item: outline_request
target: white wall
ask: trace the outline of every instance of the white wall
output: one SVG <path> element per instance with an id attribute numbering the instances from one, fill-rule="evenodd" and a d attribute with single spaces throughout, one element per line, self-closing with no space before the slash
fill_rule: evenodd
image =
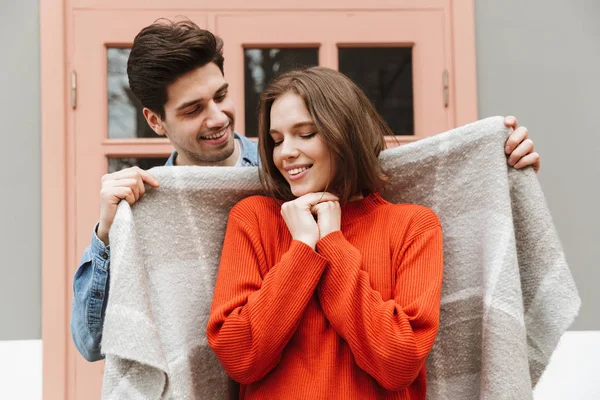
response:
<path id="1" fill-rule="evenodd" d="M 539 176 L 582 299 L 582 308 L 572 330 L 600 330 L 600 315 L 596 309 L 600 304 L 600 291 L 596 288 L 600 280 L 600 138 L 597 117 L 600 113 L 600 0 L 514 0 L 492 1 L 476 0 L 476 30 L 479 112 L 481 118 L 493 115 L 516 115 L 522 124 L 529 128 L 536 148 L 542 157 L 542 169 Z"/>
<path id="2" fill-rule="evenodd" d="M 0 116 L 3 149 L 0 161 L 0 340 L 27 339 L 41 339 L 41 247 L 40 148 L 40 88 L 39 31 L 39 4 L 37 0 L 0 0 Z"/>
<path id="3" fill-rule="evenodd" d="M 9 341 L 0 341 L 0 399 L 9 400 L 42 400 L 42 340 L 11 340 Z"/>
<path id="4" fill-rule="evenodd" d="M 563 400 L 567 399 L 588 400 L 600 400 L 600 382 L 597 378 L 597 361 L 600 357 L 600 331 L 569 331 L 563 337 L 549 365 L 534 392 L 534 400 Z M 0 399 L 41 400 L 42 388 L 42 340 L 27 340 L 25 341 L 0 341 L 0 383 Z"/>

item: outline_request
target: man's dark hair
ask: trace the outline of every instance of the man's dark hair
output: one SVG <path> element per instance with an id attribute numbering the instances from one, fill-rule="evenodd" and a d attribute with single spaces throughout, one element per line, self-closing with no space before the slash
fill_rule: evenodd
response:
<path id="1" fill-rule="evenodd" d="M 127 71 L 130 89 L 144 107 L 148 108 L 156 113 L 163 119 L 165 118 L 164 106 L 167 101 L 167 87 L 174 82 L 181 76 L 195 69 L 214 61 L 223 74 L 223 67 L 222 40 L 208 31 L 200 28 L 190 20 L 184 20 L 175 22 L 167 19 L 161 19 L 141 30 L 135 38 L 127 64 Z"/>

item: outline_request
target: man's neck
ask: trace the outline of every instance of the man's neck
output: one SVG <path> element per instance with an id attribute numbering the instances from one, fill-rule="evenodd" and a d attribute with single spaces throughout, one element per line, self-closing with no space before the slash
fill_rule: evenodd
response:
<path id="1" fill-rule="evenodd" d="M 176 157 L 174 161 L 174 165 L 179 166 L 235 166 L 238 162 L 241 157 L 241 153 L 239 141 L 236 139 L 234 139 L 234 150 L 231 156 L 224 160 L 215 162 L 203 162 L 195 160 L 190 160 L 184 155 L 177 153 Z"/>

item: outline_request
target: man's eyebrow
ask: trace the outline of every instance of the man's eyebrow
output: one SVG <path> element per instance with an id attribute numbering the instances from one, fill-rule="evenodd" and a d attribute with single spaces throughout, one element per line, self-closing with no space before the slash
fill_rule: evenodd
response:
<path id="1" fill-rule="evenodd" d="M 227 88 L 228 90 L 229 84 L 227 83 L 225 83 L 215 92 L 218 93 L 225 91 Z"/>
<path id="2" fill-rule="evenodd" d="M 198 98 L 184 103 L 176 108 L 176 111 L 180 111 L 192 105 L 203 102 L 203 98 Z"/>
<path id="3" fill-rule="evenodd" d="M 176 108 L 176 111 L 180 111 L 190 106 L 198 103 L 202 103 L 204 100 L 203 98 L 198 98 L 184 103 Z M 224 83 L 215 93 L 220 93 L 228 89 L 229 84 L 228 83 Z"/>
<path id="4" fill-rule="evenodd" d="M 316 127 L 315 123 L 311 121 L 303 121 L 295 123 L 292 127 L 292 129 L 295 129 L 301 127 L 307 126 L 311 126 Z M 278 133 L 280 132 L 275 129 L 270 129 L 269 134 Z"/>

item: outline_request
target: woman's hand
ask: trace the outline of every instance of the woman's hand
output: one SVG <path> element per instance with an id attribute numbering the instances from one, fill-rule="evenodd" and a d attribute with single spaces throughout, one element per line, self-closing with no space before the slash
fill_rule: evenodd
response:
<path id="1" fill-rule="evenodd" d="M 320 238 L 319 226 L 313 216 L 313 207 L 324 202 L 336 202 L 339 200 L 334 194 L 319 192 L 317 193 L 310 193 L 288 202 L 284 203 L 281 208 L 281 214 L 290 232 L 293 239 L 303 242 L 315 250 L 317 242 Z"/>
<path id="2" fill-rule="evenodd" d="M 338 201 L 324 201 L 314 205 L 311 212 L 317 216 L 317 223 L 319 230 L 319 239 L 321 239 L 330 233 L 341 230 L 341 208 Z"/>

